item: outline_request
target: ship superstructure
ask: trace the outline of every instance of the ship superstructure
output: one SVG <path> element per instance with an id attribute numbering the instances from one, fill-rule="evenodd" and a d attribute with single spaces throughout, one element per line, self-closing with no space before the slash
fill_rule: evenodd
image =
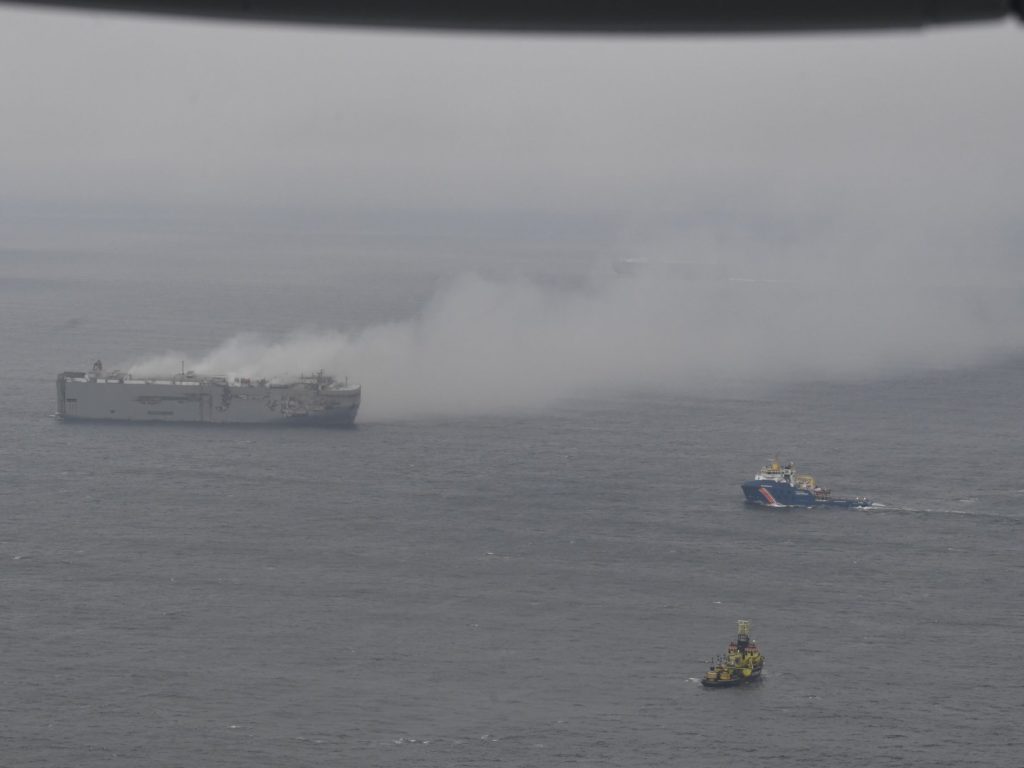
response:
<path id="1" fill-rule="evenodd" d="M 280 381 L 196 374 L 192 371 L 163 376 L 137 376 L 121 371 L 104 372 L 101 361 L 97 361 L 89 372 L 66 371 L 57 376 L 58 415 L 64 419 L 251 424 L 276 423 L 317 426 L 349 426 L 354 423 L 361 399 L 361 387 L 340 382 L 322 372 L 287 381 Z"/>
<path id="2" fill-rule="evenodd" d="M 832 498 L 830 489 L 821 487 L 810 474 L 797 474 L 795 466 L 791 461 L 783 466 L 777 458 L 764 466 L 755 474 L 754 479 L 743 483 L 742 488 L 748 503 L 764 506 L 777 507 L 812 507 L 819 506 L 842 507 L 866 507 L 872 504 L 870 500 L 862 497 L 850 498 Z"/>

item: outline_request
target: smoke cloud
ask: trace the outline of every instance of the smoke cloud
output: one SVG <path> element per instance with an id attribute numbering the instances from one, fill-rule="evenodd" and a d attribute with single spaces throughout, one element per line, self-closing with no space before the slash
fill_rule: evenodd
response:
<path id="1" fill-rule="evenodd" d="M 284 377 L 319 369 L 363 385 L 362 421 L 538 410 L 570 397 L 648 390 L 703 394 L 738 394 L 791 381 L 836 380 L 896 375 L 916 369 L 968 365 L 1024 350 L 1024 295 L 1018 282 L 977 280 L 972 284 L 924 280 L 920 271 L 908 271 L 903 277 L 881 270 L 862 269 L 860 275 L 822 280 L 779 278 L 668 262 L 630 263 L 635 275 L 601 272 L 576 289 L 556 288 L 528 279 L 490 279 L 467 273 L 453 280 L 414 318 L 343 332 L 296 331 L 277 340 L 240 334 L 200 357 L 172 353 L 129 364 L 126 368 L 140 374 L 178 370 L 181 363 L 198 372 L 250 377 Z"/>

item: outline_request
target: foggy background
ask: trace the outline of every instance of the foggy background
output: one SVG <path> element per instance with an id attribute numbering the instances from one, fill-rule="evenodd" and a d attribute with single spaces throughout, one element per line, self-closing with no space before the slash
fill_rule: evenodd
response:
<path id="1" fill-rule="evenodd" d="M 140 372 L 189 368 L 232 375 L 284 376 L 320 368 L 364 385 L 364 419 L 534 409 L 577 394 L 639 390 L 734 393 L 778 382 L 887 376 L 924 368 L 956 368 L 1019 353 L 1024 345 L 1024 273 L 1020 264 L 1024 63 L 1019 26 L 1011 23 L 916 33 L 717 38 L 561 37 L 382 32 L 200 22 L 0 7 L 0 275 L 81 280 L 85 296 L 105 282 L 163 284 L 170 295 L 260 286 L 297 297 L 293 323 L 268 327 L 253 314 L 139 356 L 100 338 L 60 367 L 78 368 L 95 358 Z M 334 309 L 304 314 L 299 295 L 312 288 L 337 295 Z M 54 321 L 88 329 L 90 306 L 56 309 Z"/>

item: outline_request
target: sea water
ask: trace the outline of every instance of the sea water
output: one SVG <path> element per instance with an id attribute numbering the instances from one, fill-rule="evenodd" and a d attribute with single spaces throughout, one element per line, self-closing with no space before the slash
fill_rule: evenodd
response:
<path id="1" fill-rule="evenodd" d="M 395 420 L 363 418 L 353 431 L 64 423 L 54 419 L 56 374 L 106 354 L 124 359 L 179 348 L 208 349 L 240 329 L 276 334 L 307 321 L 334 328 L 388 319 L 395 307 L 321 286 L 210 285 L 177 292 L 158 282 L 61 277 L 60 269 L 0 279 L 3 350 L 0 408 L 0 633 L 3 639 L 1 763 L 14 766 L 657 766 L 1015 766 L 1024 752 L 1020 656 L 1024 483 L 1020 401 L 1024 359 L 851 382 L 789 384 L 733 398 L 640 392 L 571 399 L 532 413 Z M 871 509 L 774 510 L 744 506 L 740 484 L 777 451 L 841 496 L 868 495 L 881 504 Z M 767 661 L 761 684 L 705 691 L 697 680 L 732 638 L 739 618 L 749 619 Z"/>

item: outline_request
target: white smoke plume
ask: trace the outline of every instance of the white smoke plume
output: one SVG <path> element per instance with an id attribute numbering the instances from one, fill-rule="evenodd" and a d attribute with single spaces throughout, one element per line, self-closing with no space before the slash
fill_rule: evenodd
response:
<path id="1" fill-rule="evenodd" d="M 285 377 L 321 369 L 363 385 L 362 421 L 535 410 L 569 397 L 646 390 L 692 393 L 735 393 L 789 381 L 828 380 L 895 375 L 914 369 L 972 364 L 1024 349 L 1024 296 L 1018 283 L 943 286 L 885 274 L 829 283 L 716 276 L 687 279 L 657 265 L 636 275 L 596 277 L 579 289 L 552 288 L 526 280 L 501 281 L 464 274 L 436 295 L 417 318 L 345 332 L 296 331 L 278 340 L 240 334 L 200 357 L 171 353 L 125 366 L 136 373 L 176 371 L 182 363 L 198 372 L 261 378 Z"/>

